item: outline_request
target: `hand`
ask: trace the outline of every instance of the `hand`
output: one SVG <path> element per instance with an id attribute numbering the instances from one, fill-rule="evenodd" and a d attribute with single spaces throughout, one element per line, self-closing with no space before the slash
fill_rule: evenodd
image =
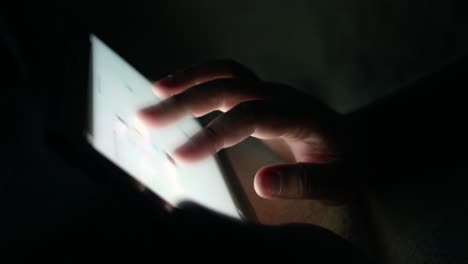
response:
<path id="1" fill-rule="evenodd" d="M 185 144 L 176 149 L 172 156 L 179 162 L 193 162 L 204 158 L 220 150 L 237 144 L 250 136 L 260 139 L 285 159 L 287 163 L 270 165 L 259 170 L 255 176 L 254 185 L 257 194 L 264 198 L 273 199 L 283 198 L 290 199 L 315 199 L 327 201 L 341 201 L 347 184 L 342 176 L 344 147 L 343 137 L 344 129 L 343 117 L 307 95 L 284 85 L 262 81 L 240 64 L 227 60 L 221 60 L 208 63 L 176 73 L 156 82 L 154 86 L 154 92 L 165 100 L 159 104 L 141 110 L 139 116 L 143 123 L 150 127 L 162 127 L 189 114 L 199 117 L 216 110 L 224 112 L 193 137 Z"/>

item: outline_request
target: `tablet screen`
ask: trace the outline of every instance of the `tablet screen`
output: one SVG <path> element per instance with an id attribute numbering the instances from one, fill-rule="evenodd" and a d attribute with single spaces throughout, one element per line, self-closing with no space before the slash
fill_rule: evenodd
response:
<path id="1" fill-rule="evenodd" d="M 136 112 L 143 107 L 158 103 L 160 99 L 152 92 L 151 83 L 94 35 L 91 35 L 91 75 L 90 83 L 92 91 L 91 96 L 90 129 L 88 133 L 88 139 L 93 147 L 126 172 L 169 203 L 174 206 L 183 201 L 190 200 L 216 211 L 239 219 L 239 214 L 225 182 L 224 178 L 217 162 L 213 156 L 196 163 L 190 164 L 176 164 L 170 156 L 174 149 L 185 142 L 188 138 L 201 129 L 199 123 L 192 117 L 187 117 L 170 126 L 158 129 L 148 129 L 139 124 L 136 118 Z"/>

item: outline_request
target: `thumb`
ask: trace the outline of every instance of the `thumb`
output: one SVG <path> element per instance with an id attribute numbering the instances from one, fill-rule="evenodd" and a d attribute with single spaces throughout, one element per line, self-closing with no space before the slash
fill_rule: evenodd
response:
<path id="1" fill-rule="evenodd" d="M 335 165 L 304 163 L 294 163 L 292 164 L 278 164 L 264 167 L 257 172 L 254 181 L 254 187 L 257 194 L 263 198 L 270 199 L 310 199 L 323 200 L 335 203 L 341 203 L 344 199 L 344 192 L 342 187 L 345 185 L 339 176 L 338 170 Z"/>

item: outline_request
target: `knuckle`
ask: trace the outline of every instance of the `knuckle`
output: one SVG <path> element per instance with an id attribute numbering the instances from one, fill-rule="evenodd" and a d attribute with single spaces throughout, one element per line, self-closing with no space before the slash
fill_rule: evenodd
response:
<path id="1" fill-rule="evenodd" d="M 311 178 L 312 177 L 309 173 L 309 167 L 307 164 L 303 163 L 299 163 L 297 168 L 298 186 L 298 193 L 299 197 L 307 198 L 308 197 L 313 196 L 315 192 L 314 188 L 314 184 L 312 183 Z"/>

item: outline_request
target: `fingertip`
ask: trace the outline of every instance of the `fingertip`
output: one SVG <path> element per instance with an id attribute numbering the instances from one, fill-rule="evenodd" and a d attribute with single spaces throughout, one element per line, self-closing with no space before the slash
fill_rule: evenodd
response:
<path id="1" fill-rule="evenodd" d="M 255 175 L 254 180 L 254 188 L 257 194 L 261 197 L 265 199 L 277 199 L 281 192 L 281 175 L 274 170 L 270 168 L 263 168 Z"/>
<path id="2" fill-rule="evenodd" d="M 177 163 L 190 163 L 194 161 L 190 158 L 190 156 L 187 157 L 187 155 L 184 150 L 180 150 L 180 148 L 174 150 L 171 156 L 172 156 Z"/>
<path id="3" fill-rule="evenodd" d="M 200 153 L 198 153 L 198 149 L 190 142 L 188 142 L 183 145 L 177 148 L 173 151 L 173 158 L 177 161 L 175 162 L 188 163 L 192 163 L 199 160 L 201 157 Z"/>
<path id="4" fill-rule="evenodd" d="M 156 105 L 150 106 L 140 110 L 137 113 L 137 119 L 139 119 L 141 123 L 148 127 L 152 127 L 157 128 L 165 126 L 173 121 L 174 121 L 174 117 L 170 115 L 170 108 L 168 108 L 168 104 L 164 101 Z"/>
<path id="5" fill-rule="evenodd" d="M 159 98 L 161 99 L 165 99 L 169 97 L 170 96 L 170 92 L 166 91 L 166 88 L 163 81 L 161 80 L 154 82 L 152 86 L 152 90 L 155 95 Z"/>
<path id="6" fill-rule="evenodd" d="M 169 75 L 153 83 L 153 91 L 156 95 L 162 99 L 165 99 L 173 95 L 178 93 L 182 90 L 184 89 L 184 80 L 185 79 L 180 76 L 176 77 L 175 75 Z"/>
<path id="7" fill-rule="evenodd" d="M 263 190 L 263 180 L 261 175 L 257 173 L 254 178 L 254 189 L 258 196 L 260 196 L 262 198 L 267 199 L 268 197 Z"/>
<path id="8" fill-rule="evenodd" d="M 138 126 L 143 127 L 147 127 L 151 126 L 151 117 L 149 108 L 145 108 L 138 111 L 137 110 L 136 117 L 136 122 Z"/>

